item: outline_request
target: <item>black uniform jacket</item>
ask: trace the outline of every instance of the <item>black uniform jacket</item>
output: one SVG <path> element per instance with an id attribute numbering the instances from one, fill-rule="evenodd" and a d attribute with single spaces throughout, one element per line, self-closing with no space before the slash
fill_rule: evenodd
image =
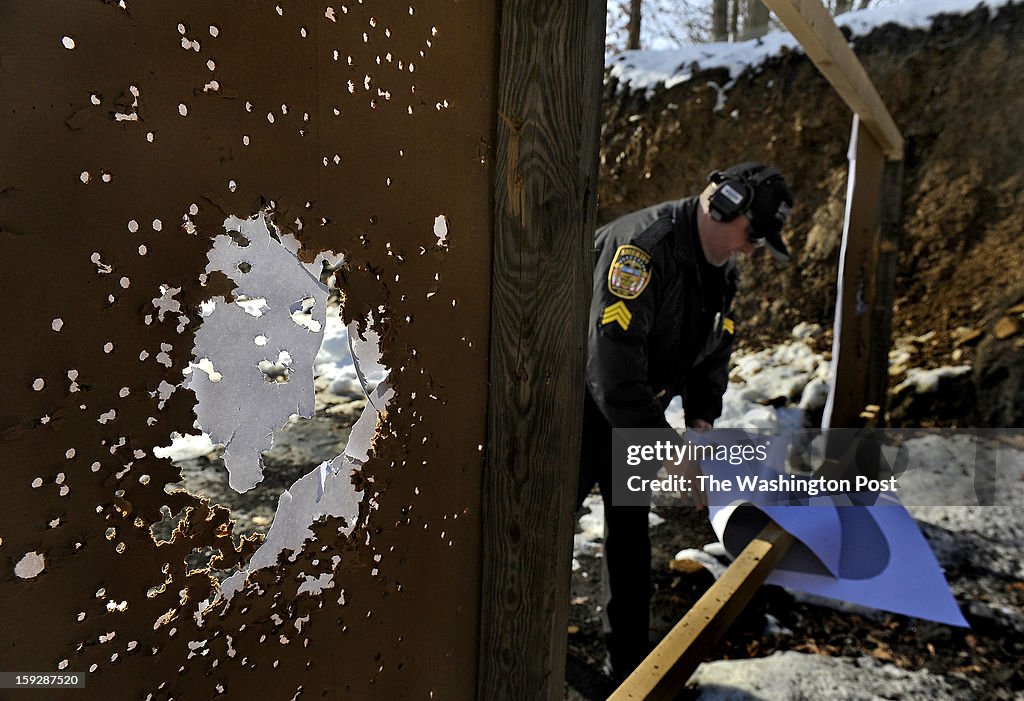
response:
<path id="1" fill-rule="evenodd" d="M 622 217 L 599 229 L 596 234 L 596 260 L 588 339 L 587 386 L 592 399 L 611 427 L 634 428 L 668 428 L 663 411 L 675 395 L 682 395 L 687 420 L 702 419 L 712 422 L 720 416 L 728 377 L 728 363 L 733 344 L 734 325 L 729 311 L 736 291 L 737 272 L 732 261 L 720 269 L 707 264 L 697 236 L 697 197 L 656 205 Z"/>

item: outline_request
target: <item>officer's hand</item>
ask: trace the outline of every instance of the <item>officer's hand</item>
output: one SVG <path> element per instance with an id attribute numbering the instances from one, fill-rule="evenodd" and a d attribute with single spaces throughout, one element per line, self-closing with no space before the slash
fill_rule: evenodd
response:
<path id="1" fill-rule="evenodd" d="M 703 419 L 695 419 L 687 422 L 687 428 L 701 432 L 713 429 L 713 424 Z"/>
<path id="2" fill-rule="evenodd" d="M 685 480 L 684 484 L 688 485 L 689 491 L 681 492 L 682 499 L 691 501 L 698 510 L 703 510 L 707 505 L 707 496 L 700 487 L 700 481 L 696 478 L 702 474 L 698 462 L 687 459 L 678 464 L 673 460 L 663 460 L 663 466 L 668 474 L 677 476 Z"/>

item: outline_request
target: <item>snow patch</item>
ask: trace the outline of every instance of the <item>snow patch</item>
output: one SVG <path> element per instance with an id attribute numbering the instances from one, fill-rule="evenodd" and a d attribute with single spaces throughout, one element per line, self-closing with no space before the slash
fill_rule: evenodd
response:
<path id="1" fill-rule="evenodd" d="M 756 39 L 740 42 L 724 42 L 692 45 L 676 49 L 627 51 L 608 58 L 606 64 L 610 77 L 617 79 L 621 89 L 651 93 L 662 84 L 667 89 L 690 80 L 699 70 L 726 69 L 730 80 L 718 90 L 717 112 L 724 103 L 724 96 L 733 86 L 740 75 L 749 68 L 758 66 L 788 50 L 803 53 L 799 43 L 788 31 L 774 31 Z M 938 14 L 966 14 L 980 7 L 987 7 L 991 16 L 1014 0 L 907 0 L 899 4 L 845 13 L 835 18 L 838 25 L 849 29 L 852 38 L 869 35 L 874 29 L 887 24 L 894 24 L 911 29 L 929 30 Z"/>

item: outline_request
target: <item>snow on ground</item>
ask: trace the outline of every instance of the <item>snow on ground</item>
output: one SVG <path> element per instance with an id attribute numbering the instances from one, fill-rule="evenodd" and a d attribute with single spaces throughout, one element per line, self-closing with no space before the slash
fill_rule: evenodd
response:
<path id="1" fill-rule="evenodd" d="M 319 381 L 327 383 L 326 389 L 334 395 L 363 394 L 364 389 L 361 385 L 360 372 L 366 384 L 366 392 L 371 391 L 387 374 L 387 369 L 379 363 L 380 353 L 378 346 L 379 339 L 377 334 L 370 330 L 365 331 L 363 337 L 353 336 L 350 349 L 350 330 L 346 328 L 340 317 L 341 309 L 337 306 L 330 306 L 327 311 L 327 317 L 322 344 L 314 363 L 314 372 Z M 359 361 L 358 370 L 352 359 L 353 348 Z"/>
<path id="2" fill-rule="evenodd" d="M 756 39 L 740 42 L 724 42 L 693 45 L 677 49 L 628 51 L 608 58 L 607 64 L 611 76 L 618 80 L 620 86 L 634 91 L 645 90 L 649 93 L 662 83 L 667 88 L 690 80 L 697 70 L 724 68 L 728 70 L 729 82 L 724 86 L 712 85 L 720 91 L 716 111 L 724 107 L 724 95 L 747 68 L 757 66 L 786 49 L 802 52 L 799 42 L 788 31 L 774 31 Z M 891 23 L 911 29 L 929 30 L 936 16 L 943 14 L 966 14 L 981 6 L 989 10 L 990 16 L 1015 0 L 908 0 L 897 4 L 846 13 L 835 18 L 838 25 L 849 29 L 853 38 L 870 34 L 875 28 Z"/>

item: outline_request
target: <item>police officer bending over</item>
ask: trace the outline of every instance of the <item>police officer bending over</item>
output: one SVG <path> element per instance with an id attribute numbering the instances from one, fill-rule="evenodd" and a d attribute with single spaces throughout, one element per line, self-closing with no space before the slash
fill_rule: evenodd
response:
<path id="1" fill-rule="evenodd" d="M 730 310 L 737 287 L 736 259 L 766 245 L 780 262 L 790 258 L 780 234 L 792 207 L 793 197 L 779 169 L 756 163 L 744 163 L 709 175 L 709 184 L 700 196 L 659 204 L 622 217 L 599 229 L 596 234 L 597 259 L 589 323 L 587 381 L 577 507 L 596 482 L 604 496 L 606 525 L 603 562 L 604 622 L 613 677 L 621 682 L 649 652 L 650 550 L 647 508 L 612 505 L 612 428 L 669 428 L 663 413 L 673 396 L 682 396 L 687 426 L 699 430 L 709 429 L 721 413 L 734 332 Z"/>

